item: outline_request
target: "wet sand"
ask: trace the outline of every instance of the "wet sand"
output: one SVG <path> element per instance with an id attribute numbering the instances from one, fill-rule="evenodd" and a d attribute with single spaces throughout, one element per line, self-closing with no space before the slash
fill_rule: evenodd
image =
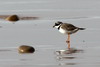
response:
<path id="1" fill-rule="evenodd" d="M 100 32 L 100 18 L 99 7 L 100 1 L 98 0 L 86 0 L 82 1 L 78 0 L 74 1 L 68 0 L 67 1 L 63 0 L 62 1 L 58 0 L 58 4 L 56 1 L 57 0 L 46 0 L 42 1 L 38 0 L 37 1 L 33 0 L 29 1 L 20 0 L 19 2 L 10 0 L 5 2 L 5 0 L 3 0 L 1 4 L 0 5 L 1 6 L 5 5 L 4 8 L 0 8 L 0 15 L 8 15 L 17 14 L 18 16 L 25 17 L 34 17 L 32 16 L 40 17 L 40 19 L 32 20 L 22 20 L 18 21 L 14 24 L 12 24 L 12 22 L 7 21 L 3 19 L 0 20 L 0 26 L 2 26 L 2 28 L 0 28 L 0 66 L 3 67 L 66 67 L 64 66 L 71 67 L 99 67 L 100 65 L 100 52 L 99 54 L 100 47 L 99 42 L 100 44 L 100 36 L 99 38 Z M 52 27 L 56 21 L 60 21 L 67 22 L 71 23 L 79 27 L 84 27 L 87 29 L 83 31 L 79 31 L 71 36 L 71 47 L 81 51 L 75 53 L 69 54 L 57 54 L 56 51 L 65 50 L 67 49 L 67 45 L 65 41 L 66 41 L 67 36 L 65 35 L 63 35 L 57 31 L 57 29 L 52 28 Z M 32 46 L 34 47 L 36 51 L 34 53 L 30 54 L 22 54 L 18 53 L 18 47 L 22 45 L 27 45 Z M 60 7 L 59 4 L 62 4 Z M 15 8 L 15 6 L 19 6 Z M 10 7 L 12 8 L 7 8 Z M 19 7 L 20 5 L 20 9 Z"/>

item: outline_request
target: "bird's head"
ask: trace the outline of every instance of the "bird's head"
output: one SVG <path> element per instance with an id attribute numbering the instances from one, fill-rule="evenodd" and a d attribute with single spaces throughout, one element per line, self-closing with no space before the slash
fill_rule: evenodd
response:
<path id="1" fill-rule="evenodd" d="M 54 29 L 54 27 L 57 28 L 62 24 L 64 24 L 62 22 L 58 21 L 58 23 L 57 21 L 53 27 Z"/>

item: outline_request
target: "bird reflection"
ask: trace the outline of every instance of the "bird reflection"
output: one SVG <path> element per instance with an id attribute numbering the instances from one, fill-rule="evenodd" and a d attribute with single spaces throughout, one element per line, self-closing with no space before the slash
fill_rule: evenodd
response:
<path id="1" fill-rule="evenodd" d="M 77 57 L 73 57 L 69 56 L 70 57 L 64 56 L 57 56 L 57 60 L 62 60 L 71 59 L 75 59 Z"/>
<path id="2" fill-rule="evenodd" d="M 56 55 L 64 55 L 76 53 L 81 52 L 83 52 L 83 50 L 79 49 L 71 48 L 67 50 L 62 50 L 56 51 Z"/>
<path id="3" fill-rule="evenodd" d="M 63 50 L 56 51 L 56 56 L 57 54 L 56 58 L 59 62 L 58 66 L 59 64 L 59 66 L 63 66 L 67 65 L 65 66 L 70 65 L 76 65 L 76 63 L 71 62 L 68 60 L 72 60 L 78 58 L 73 54 L 78 53 L 82 52 L 81 53 L 84 51 L 83 50 L 74 48 L 69 48 L 71 49 Z"/>
<path id="4" fill-rule="evenodd" d="M 70 65 L 76 65 L 76 63 L 59 63 L 59 66 Z"/>

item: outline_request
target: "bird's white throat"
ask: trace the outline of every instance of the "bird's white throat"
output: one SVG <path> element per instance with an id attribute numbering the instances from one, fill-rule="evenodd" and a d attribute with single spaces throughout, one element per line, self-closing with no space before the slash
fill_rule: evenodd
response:
<path id="1" fill-rule="evenodd" d="M 62 33 L 62 34 L 66 34 L 67 31 L 61 28 L 59 28 L 61 26 L 61 24 L 57 26 L 54 27 L 58 29 L 60 33 Z M 59 28 L 59 29 L 58 28 Z"/>
<path id="2" fill-rule="evenodd" d="M 57 26 L 54 27 L 58 29 L 61 25 L 61 24 Z"/>
<path id="3" fill-rule="evenodd" d="M 58 29 L 60 25 L 58 26 L 56 26 L 54 27 Z"/>

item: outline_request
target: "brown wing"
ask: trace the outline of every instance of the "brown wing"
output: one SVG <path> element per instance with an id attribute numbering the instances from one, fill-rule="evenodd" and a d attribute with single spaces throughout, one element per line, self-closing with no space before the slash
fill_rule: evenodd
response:
<path id="1" fill-rule="evenodd" d="M 74 26 L 74 25 L 66 23 L 63 23 L 61 26 L 61 28 L 65 29 L 69 31 L 75 30 L 77 27 Z"/>

